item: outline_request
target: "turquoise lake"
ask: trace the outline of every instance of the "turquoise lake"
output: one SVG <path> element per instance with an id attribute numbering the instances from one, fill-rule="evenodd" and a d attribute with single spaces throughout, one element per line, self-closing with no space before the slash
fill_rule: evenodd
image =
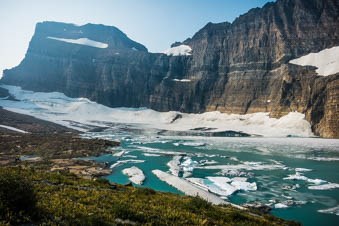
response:
<path id="1" fill-rule="evenodd" d="M 158 179 L 151 171 L 157 168 L 168 173 L 169 169 L 168 163 L 176 156 L 183 156 L 182 161 L 189 158 L 195 164 L 188 178 L 205 178 L 209 176 L 239 177 L 246 177 L 248 182 L 255 182 L 258 190 L 252 191 L 239 191 L 227 197 L 227 201 L 237 204 L 262 204 L 272 207 L 271 213 L 282 218 L 299 221 L 306 225 L 339 225 L 339 140 L 335 140 L 312 138 L 247 138 L 213 137 L 165 136 L 157 136 L 157 131 L 149 130 L 136 130 L 119 126 L 101 132 L 85 133 L 84 137 L 96 137 L 121 141 L 121 147 L 112 150 L 112 154 L 105 155 L 95 158 L 96 161 L 105 162 L 112 165 L 118 161 L 122 162 L 112 169 L 112 174 L 106 177 L 109 181 L 121 184 L 129 183 L 129 177 L 121 173 L 123 169 L 135 166 L 142 170 L 146 178 L 141 186 L 151 188 L 160 191 L 184 194 L 179 190 Z M 112 155 L 124 151 L 123 156 L 117 157 Z"/>

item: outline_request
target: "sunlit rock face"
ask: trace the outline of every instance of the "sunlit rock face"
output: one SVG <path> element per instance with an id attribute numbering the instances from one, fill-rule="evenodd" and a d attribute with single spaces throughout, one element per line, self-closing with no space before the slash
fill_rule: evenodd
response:
<path id="1" fill-rule="evenodd" d="M 22 86 L 23 88 L 38 91 L 60 91 L 71 97 L 87 97 L 92 100 L 113 107 L 147 107 L 161 111 L 203 112 L 216 110 L 221 112 L 242 114 L 260 112 L 271 112 L 271 117 L 280 117 L 292 111 L 297 111 L 306 114 L 306 118 L 311 124 L 315 134 L 325 137 L 339 137 L 338 120 L 339 73 L 332 70 L 333 74 L 322 76 L 316 73 L 316 67 L 293 64 L 288 62 L 311 53 L 316 53 L 328 48 L 339 46 L 339 7 L 336 0 L 279 0 L 274 3 L 268 3 L 262 8 L 253 9 L 238 18 L 232 23 L 207 24 L 191 38 L 180 43 L 176 43 L 164 53 L 149 53 L 144 46 L 129 39 L 125 34 L 115 27 L 89 24 L 82 26 L 52 22 L 38 23 L 25 58 L 20 65 L 12 69 L 4 71 L 3 83 Z"/>

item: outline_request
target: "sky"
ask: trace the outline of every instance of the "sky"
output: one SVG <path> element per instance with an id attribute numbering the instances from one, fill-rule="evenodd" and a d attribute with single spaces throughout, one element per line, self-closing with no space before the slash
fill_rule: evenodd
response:
<path id="1" fill-rule="evenodd" d="M 176 41 L 182 41 L 192 36 L 200 29 L 209 22 L 217 23 L 226 21 L 231 22 L 240 15 L 246 13 L 250 8 L 261 7 L 266 3 L 273 0 L 158 0 L 0 0 L 0 78 L 2 75 L 2 70 L 11 68 L 18 65 L 24 57 L 37 22 L 48 21 L 55 21 L 73 23 L 80 25 L 88 23 L 102 24 L 116 26 L 125 33 L 132 39 L 146 46 L 150 52 L 161 52 L 170 47 L 170 45 Z"/>

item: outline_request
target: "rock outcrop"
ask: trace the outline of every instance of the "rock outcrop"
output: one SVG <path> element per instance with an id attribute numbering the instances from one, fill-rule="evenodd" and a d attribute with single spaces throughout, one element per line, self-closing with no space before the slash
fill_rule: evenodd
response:
<path id="1" fill-rule="evenodd" d="M 335 0 L 278 0 L 274 3 L 268 3 L 262 8 L 253 9 L 238 18 L 232 23 L 207 24 L 191 38 L 172 46 L 189 45 L 192 49 L 191 55 L 168 56 L 164 54 L 149 53 L 144 46 L 131 40 L 123 33 L 115 27 L 88 24 L 83 26 L 51 22 L 38 23 L 25 58 L 20 65 L 12 69 L 4 71 L 3 83 L 17 85 L 36 91 L 60 91 L 72 97 L 83 96 L 112 107 L 147 107 L 161 111 L 174 110 L 188 112 L 200 112 L 217 110 L 222 112 L 243 114 L 257 112 L 271 112 L 271 117 L 279 117 L 293 111 L 305 113 L 307 119 L 311 124 L 315 134 L 325 137 L 339 137 L 339 74 L 324 77 L 316 75 L 314 67 L 303 67 L 287 63 L 291 60 L 309 53 L 339 45 L 339 2 Z M 47 37 L 70 39 L 86 38 L 108 44 L 108 48 L 98 48 L 55 40 Z"/>

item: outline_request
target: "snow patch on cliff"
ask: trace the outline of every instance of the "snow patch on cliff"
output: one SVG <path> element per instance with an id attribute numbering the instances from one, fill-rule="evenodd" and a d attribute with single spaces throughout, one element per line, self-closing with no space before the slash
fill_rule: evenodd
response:
<path id="1" fill-rule="evenodd" d="M 314 66 L 318 68 L 316 71 L 320 76 L 326 76 L 338 73 L 339 71 L 339 46 L 335 46 L 337 47 L 328 48 L 316 53 L 311 53 L 296 59 L 290 61 L 289 63 L 290 63 L 303 66 Z"/>
<path id="2" fill-rule="evenodd" d="M 181 45 L 179 46 L 173 47 L 168 49 L 163 52 L 165 54 L 169 56 L 187 56 L 191 55 L 192 50 L 190 46 L 186 45 Z"/>
<path id="3" fill-rule="evenodd" d="M 99 48 L 107 48 L 108 46 L 108 44 L 92 40 L 87 38 L 71 39 L 62 38 L 52 37 L 48 36 L 47 38 L 68 43 L 76 44 Z"/>

